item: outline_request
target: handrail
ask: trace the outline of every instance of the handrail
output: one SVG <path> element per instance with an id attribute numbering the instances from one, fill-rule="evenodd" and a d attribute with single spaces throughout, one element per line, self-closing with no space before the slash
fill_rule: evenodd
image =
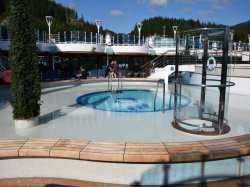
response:
<path id="1" fill-rule="evenodd" d="M 171 109 L 172 95 L 174 91 L 173 86 L 175 84 L 167 84 L 170 85 L 170 90 L 172 91 L 170 91 L 169 104 L 169 111 Z"/>
<path id="2" fill-rule="evenodd" d="M 117 73 L 119 74 L 117 78 L 117 85 L 118 83 L 117 88 L 117 89 L 122 91 L 123 87 L 121 76 L 121 73 L 119 72 Z M 109 89 L 112 93 L 113 91 L 113 86 L 112 82 L 113 84 L 113 79 L 112 75 L 109 75 L 108 78 L 108 91 Z"/>
<path id="3" fill-rule="evenodd" d="M 109 75 L 108 78 L 108 90 L 112 91 L 112 75 Z"/>
<path id="4" fill-rule="evenodd" d="M 164 52 L 164 53 L 145 64 L 140 67 L 142 73 L 145 73 L 147 75 L 151 75 L 149 74 L 153 72 L 151 71 L 158 67 L 162 67 L 167 65 L 175 63 L 173 62 L 173 58 L 175 57 L 168 55 L 170 53 L 174 53 L 176 51 L 174 50 L 168 50 Z M 169 63 L 168 61 L 169 59 Z"/>
<path id="5" fill-rule="evenodd" d="M 152 62 L 156 61 L 157 60 L 163 56 L 167 55 L 169 52 L 175 52 L 175 50 L 168 50 L 166 51 L 159 56 L 158 56 L 152 60 L 145 64 L 141 66 L 141 70 L 142 69 L 148 65 L 153 63 Z"/>
<path id="6" fill-rule="evenodd" d="M 121 77 L 121 72 L 119 70 L 118 75 L 118 90 L 119 88 L 122 92 L 123 86 L 123 85 Z"/>
<path id="7" fill-rule="evenodd" d="M 163 85 L 163 99 L 162 110 L 164 114 L 165 110 L 165 80 L 163 79 L 159 79 L 157 83 L 156 91 L 154 99 L 154 111 L 156 111 L 156 99 L 158 94 L 159 84 L 162 83 Z"/>

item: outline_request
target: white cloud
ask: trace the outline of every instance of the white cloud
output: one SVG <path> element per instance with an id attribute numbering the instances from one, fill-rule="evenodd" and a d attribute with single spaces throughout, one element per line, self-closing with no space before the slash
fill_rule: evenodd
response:
<path id="1" fill-rule="evenodd" d="M 175 0 L 177 3 L 184 4 L 192 3 L 195 4 L 207 3 L 209 6 L 208 5 L 207 10 L 198 10 L 197 13 L 200 16 L 208 16 L 215 13 L 217 11 L 221 11 L 225 9 L 226 9 L 226 5 L 227 5 L 236 1 L 237 0 Z M 184 12 L 185 9 L 181 10 Z"/>
<path id="2" fill-rule="evenodd" d="M 201 3 L 208 2 L 212 4 L 226 4 L 231 3 L 236 0 L 176 0 L 177 3 Z"/>
<path id="3" fill-rule="evenodd" d="M 196 13 L 200 16 L 206 16 L 210 15 L 214 13 L 214 11 L 210 10 L 200 10 Z"/>
<path id="4" fill-rule="evenodd" d="M 114 9 L 110 11 L 110 15 L 113 16 L 121 17 L 126 15 L 125 14 L 122 10 L 118 9 Z"/>
<path id="5" fill-rule="evenodd" d="M 211 8 L 214 10 L 223 10 L 225 7 L 222 5 L 217 4 L 213 4 Z"/>
<path id="6" fill-rule="evenodd" d="M 200 1 L 202 0 L 176 0 L 177 3 L 195 3 Z"/>
<path id="7" fill-rule="evenodd" d="M 150 8 L 160 7 L 162 6 L 166 6 L 168 2 L 168 0 L 137 0 L 137 3 L 144 5 L 145 5 Z"/>
<path id="8" fill-rule="evenodd" d="M 181 12 L 188 13 L 192 12 L 192 9 L 189 7 L 184 7 L 181 11 Z"/>
<path id="9" fill-rule="evenodd" d="M 230 3 L 234 1 L 235 0 L 208 0 L 210 3 L 215 4 L 221 4 Z"/>
<path id="10" fill-rule="evenodd" d="M 75 10 L 76 8 L 75 4 L 72 2 L 70 2 L 68 7 L 71 9 Z"/>

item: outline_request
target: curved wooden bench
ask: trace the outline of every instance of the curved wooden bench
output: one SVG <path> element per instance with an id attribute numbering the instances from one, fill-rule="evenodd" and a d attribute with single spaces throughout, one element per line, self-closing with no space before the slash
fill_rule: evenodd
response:
<path id="1" fill-rule="evenodd" d="M 32 138 L 12 140 L 0 140 L 0 158 L 12 158 L 35 157 L 65 158 L 96 161 L 139 163 L 151 163 L 155 162 L 160 163 L 183 162 L 195 161 L 214 160 L 221 159 L 244 156 L 250 154 L 250 134 L 227 138 L 201 141 L 187 142 L 175 142 L 171 143 L 167 142 L 151 143 L 132 143 L 128 142 L 120 143 L 114 143 L 90 141 L 85 140 L 67 139 L 53 138 L 49 139 L 41 138 Z"/>

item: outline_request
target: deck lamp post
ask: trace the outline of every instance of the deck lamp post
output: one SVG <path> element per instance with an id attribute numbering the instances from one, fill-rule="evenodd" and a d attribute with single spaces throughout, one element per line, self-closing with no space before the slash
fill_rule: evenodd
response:
<path id="1" fill-rule="evenodd" d="M 139 39 L 138 43 L 140 46 L 140 35 L 142 27 L 142 23 L 137 23 L 137 27 L 139 34 Z"/>
<path id="2" fill-rule="evenodd" d="M 176 39 L 176 34 L 178 27 L 179 26 L 172 26 L 172 27 L 174 34 L 174 39 Z"/>
<path id="3" fill-rule="evenodd" d="M 242 50 L 241 49 L 241 41 L 239 41 L 238 44 L 238 51 Z"/>
<path id="4" fill-rule="evenodd" d="M 49 31 L 49 44 L 51 41 L 51 26 L 53 19 L 53 17 L 51 16 L 46 16 L 45 19 L 46 17 L 46 21 L 48 25 Z"/>
<path id="5" fill-rule="evenodd" d="M 98 33 L 97 38 L 98 41 L 96 42 L 99 43 L 99 38 L 100 26 L 102 22 L 102 20 L 95 20 L 95 21 L 97 28 Z"/>
<path id="6" fill-rule="evenodd" d="M 237 43 L 235 42 L 233 43 L 234 49 L 235 52 L 237 49 Z"/>
<path id="7" fill-rule="evenodd" d="M 163 37 L 165 37 L 165 34 L 166 26 L 161 27 L 163 28 Z"/>

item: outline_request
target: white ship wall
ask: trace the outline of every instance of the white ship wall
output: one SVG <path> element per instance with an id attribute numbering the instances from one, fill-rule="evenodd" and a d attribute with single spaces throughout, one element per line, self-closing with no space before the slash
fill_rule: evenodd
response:
<path id="1" fill-rule="evenodd" d="M 228 70 L 228 80 L 235 83 L 235 86 L 230 87 L 230 93 L 240 94 L 245 95 L 250 95 L 250 86 L 248 86 L 250 82 L 250 65 L 235 65 L 237 66 L 231 65 Z M 194 84 L 201 84 L 201 73 L 202 67 L 203 66 L 199 65 L 195 67 L 195 73 L 191 74 L 191 75 L 189 83 Z M 215 79 L 220 80 L 220 77 L 221 67 L 217 67 L 214 71 L 210 72 L 207 73 L 207 79 Z"/>
<path id="2" fill-rule="evenodd" d="M 54 44 L 42 43 L 38 43 L 37 45 L 40 51 L 57 52 L 71 52 L 92 53 L 96 52 L 99 53 L 103 53 L 105 46 L 103 45 L 92 44 L 82 43 L 60 43 Z"/>
<path id="3" fill-rule="evenodd" d="M 129 55 L 134 54 L 148 54 L 148 47 L 144 45 L 140 46 L 132 46 L 134 45 L 126 46 L 123 45 L 119 46 L 111 46 L 106 48 L 111 48 L 112 51 L 113 49 L 113 53 L 116 54 L 131 54 Z"/>

